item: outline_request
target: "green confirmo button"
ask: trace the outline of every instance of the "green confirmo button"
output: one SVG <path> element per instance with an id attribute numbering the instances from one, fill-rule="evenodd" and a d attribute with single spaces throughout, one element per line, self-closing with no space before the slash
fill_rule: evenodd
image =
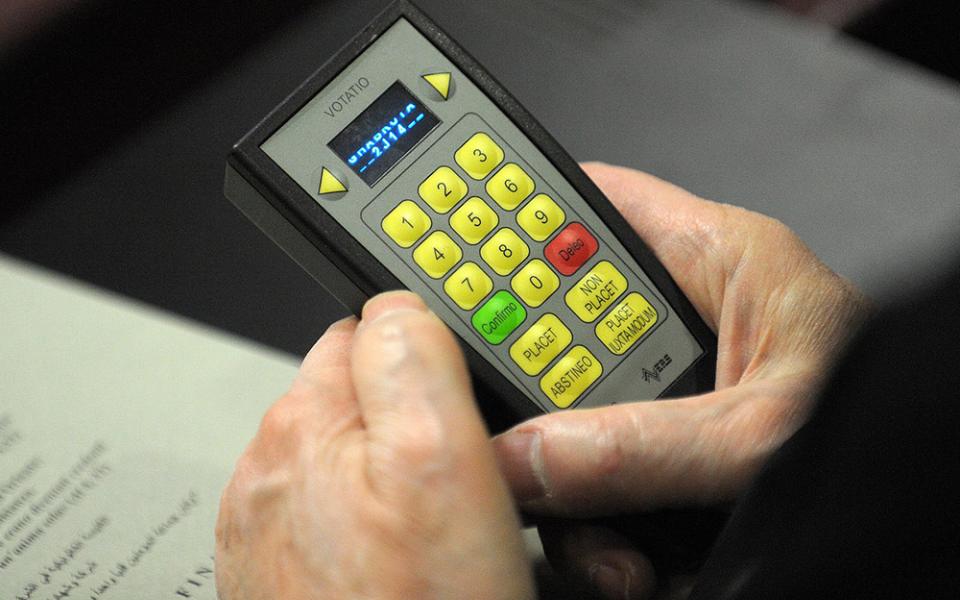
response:
<path id="1" fill-rule="evenodd" d="M 485 339 L 489 343 L 495 345 L 502 343 L 514 330 L 526 320 L 526 310 L 522 305 L 509 291 L 500 290 L 472 316 L 472 323 L 475 328 Z"/>

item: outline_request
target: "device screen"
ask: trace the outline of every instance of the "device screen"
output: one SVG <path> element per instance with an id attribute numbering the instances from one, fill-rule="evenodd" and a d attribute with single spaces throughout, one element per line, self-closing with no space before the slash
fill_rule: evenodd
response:
<path id="1" fill-rule="evenodd" d="M 431 111 L 402 84 L 398 81 L 393 84 L 327 144 L 367 185 L 372 186 L 434 128 L 441 122 Z"/>

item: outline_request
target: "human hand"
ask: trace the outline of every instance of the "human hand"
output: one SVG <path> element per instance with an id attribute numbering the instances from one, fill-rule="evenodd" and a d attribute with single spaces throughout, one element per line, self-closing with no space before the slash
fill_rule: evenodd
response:
<path id="1" fill-rule="evenodd" d="M 832 272 L 781 222 L 737 207 L 706 201 L 650 175 L 601 164 L 588 164 L 583 167 L 660 259 L 707 324 L 718 334 L 716 391 L 701 396 L 550 414 L 524 423 L 494 439 L 499 461 L 521 509 L 532 515 L 575 518 L 634 513 L 656 509 L 723 504 L 735 499 L 773 452 L 802 424 L 834 357 L 867 311 L 867 302 L 853 286 Z M 567 524 L 540 530 L 550 562 L 577 578 L 589 580 L 610 598 L 647 598 L 655 586 L 655 573 L 646 557 L 613 532 L 586 525 Z"/>
<path id="2" fill-rule="evenodd" d="M 520 600 L 533 597 L 532 575 L 519 532 L 519 523 L 474 402 L 464 359 L 452 335 L 413 293 L 398 292 L 378 296 L 366 305 L 359 326 L 354 318 L 334 324 L 309 352 L 291 389 L 267 413 L 256 436 L 239 461 L 222 498 L 217 526 L 216 572 L 220 600 L 271 600 L 457 598 Z"/>

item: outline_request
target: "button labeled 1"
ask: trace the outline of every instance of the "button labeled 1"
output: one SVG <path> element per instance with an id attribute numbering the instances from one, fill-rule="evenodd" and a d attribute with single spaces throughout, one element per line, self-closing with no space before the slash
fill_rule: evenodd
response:
<path id="1" fill-rule="evenodd" d="M 409 200 L 405 200 L 384 217 L 381 223 L 382 230 L 396 243 L 401 247 L 406 248 L 411 246 L 425 233 L 430 229 L 432 223 L 430 217 L 415 203 Z"/>

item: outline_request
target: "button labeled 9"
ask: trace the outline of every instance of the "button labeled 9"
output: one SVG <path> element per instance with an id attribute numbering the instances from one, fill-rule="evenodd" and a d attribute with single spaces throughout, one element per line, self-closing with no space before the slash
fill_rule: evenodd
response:
<path id="1" fill-rule="evenodd" d="M 517 222 L 523 230 L 529 234 L 532 239 L 539 242 L 545 240 L 565 222 L 565 212 L 548 195 L 540 193 L 536 195 L 526 206 L 517 213 Z"/>

